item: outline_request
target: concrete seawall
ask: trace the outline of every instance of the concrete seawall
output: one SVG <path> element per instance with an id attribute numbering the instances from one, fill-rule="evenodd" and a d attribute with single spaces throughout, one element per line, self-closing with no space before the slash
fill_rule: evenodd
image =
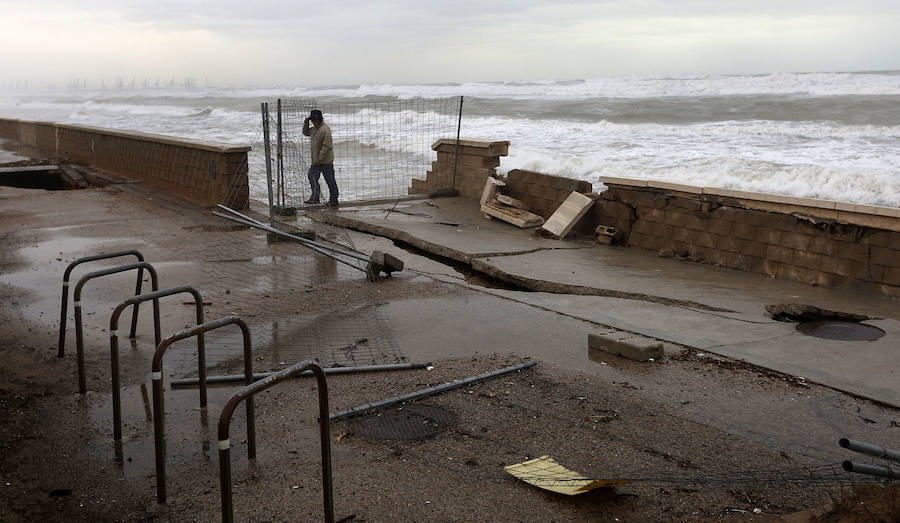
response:
<path id="1" fill-rule="evenodd" d="M 597 225 L 615 228 L 617 244 L 654 252 L 662 256 L 716 265 L 824 287 L 850 287 L 877 294 L 900 298 L 900 209 L 896 208 L 766 194 L 638 179 L 600 178 L 608 188 L 578 225 L 577 232 L 592 235 Z M 514 169 L 506 175 L 504 192 L 525 203 L 531 211 L 547 219 L 572 192 L 589 193 L 594 189 L 589 182 L 543 173 Z M 476 198 L 481 195 L 487 176 L 495 176 L 495 169 L 474 169 L 468 166 L 479 155 L 462 151 L 455 188 L 465 197 Z M 452 159 L 445 159 L 444 163 L 437 162 L 424 180 L 414 180 L 409 192 L 423 192 L 450 185 L 447 173 L 452 166 Z M 485 151 L 502 144 L 503 150 L 489 155 L 490 166 L 499 166 L 499 157 L 507 154 L 509 142 L 470 140 L 464 141 L 470 151 Z"/>
<path id="2" fill-rule="evenodd" d="M 142 181 L 202 206 L 212 206 L 221 203 L 240 209 L 247 207 L 249 200 L 249 188 L 247 154 L 251 147 L 184 139 L 165 136 L 76 125 L 8 119 L 0 119 L 0 137 L 18 142 L 24 155 L 57 158 L 95 167 L 115 174 Z"/>

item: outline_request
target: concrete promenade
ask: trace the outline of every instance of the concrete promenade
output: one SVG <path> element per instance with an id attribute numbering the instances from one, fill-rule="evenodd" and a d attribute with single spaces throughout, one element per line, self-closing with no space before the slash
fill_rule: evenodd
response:
<path id="1" fill-rule="evenodd" d="M 595 324 L 596 332 L 608 331 L 604 326 L 728 357 L 895 406 L 900 406 L 900 370 L 893 364 L 900 349 L 900 310 L 897 300 L 846 289 L 827 289 L 711 266 L 665 258 L 634 249 L 599 245 L 589 239 L 559 241 L 535 237 L 532 230 L 521 230 L 506 223 L 484 219 L 474 199 L 451 198 L 399 203 L 390 213 L 389 206 L 347 207 L 336 214 L 312 213 L 313 218 L 398 241 L 432 255 L 470 265 L 474 270 L 534 292 L 482 287 L 482 291 Z M 810 305 L 824 309 L 870 316 L 866 323 L 886 331 L 884 336 L 875 342 L 826 340 L 799 333 L 795 323 L 777 322 L 766 314 L 765 306 L 790 303 Z M 430 275 L 446 281 L 460 281 L 458 271 L 414 256 L 406 267 L 431 271 Z M 395 246 L 395 254 L 409 260 L 409 254 Z"/>

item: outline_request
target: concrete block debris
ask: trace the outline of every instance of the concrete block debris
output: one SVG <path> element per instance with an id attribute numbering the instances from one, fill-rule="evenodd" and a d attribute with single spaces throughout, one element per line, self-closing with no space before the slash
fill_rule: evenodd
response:
<path id="1" fill-rule="evenodd" d="M 503 194 L 499 194 L 495 197 L 499 203 L 524 210 L 529 210 L 526 204 L 520 200 Z"/>
<path id="2" fill-rule="evenodd" d="M 536 227 L 544 223 L 543 218 L 537 215 L 520 208 L 503 203 L 497 199 L 501 196 L 498 189 L 506 183 L 492 177 L 487 177 L 480 201 L 481 205 L 481 211 L 488 217 L 496 218 L 522 228 Z"/>
<path id="3" fill-rule="evenodd" d="M 594 201 L 594 200 L 578 192 L 572 192 L 559 208 L 552 214 L 542 228 L 556 237 L 561 239 L 565 237 L 585 214 L 587 213 Z"/>
<path id="4" fill-rule="evenodd" d="M 588 334 L 588 348 L 602 351 L 636 361 L 643 362 L 653 359 L 658 359 L 664 356 L 663 343 L 645 337 L 623 332 L 617 333 L 595 334 Z"/>
<path id="5" fill-rule="evenodd" d="M 525 482 L 543 489 L 566 495 L 577 495 L 597 488 L 628 484 L 630 480 L 620 479 L 603 479 L 593 478 L 572 470 L 565 468 L 548 455 L 544 455 L 537 458 L 504 467 L 504 471 Z"/>
<path id="6" fill-rule="evenodd" d="M 595 230 L 597 243 L 605 245 L 611 245 L 615 238 L 617 231 L 615 228 L 601 225 L 598 225 Z"/>

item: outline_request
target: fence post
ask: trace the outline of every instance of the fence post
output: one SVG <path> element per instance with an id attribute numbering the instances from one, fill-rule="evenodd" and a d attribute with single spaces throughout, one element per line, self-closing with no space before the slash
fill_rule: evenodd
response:
<path id="1" fill-rule="evenodd" d="M 283 151 L 282 138 L 283 134 L 282 127 L 282 101 L 279 97 L 277 100 L 277 151 L 277 166 L 279 201 L 279 206 L 283 209 L 285 205 L 284 196 L 284 181 L 283 158 Z"/>
<path id="2" fill-rule="evenodd" d="M 463 104 L 463 96 L 460 96 L 459 105 L 458 128 L 457 126 L 456 145 L 455 150 L 453 171 L 452 180 L 452 189 L 456 189 L 456 179 L 460 142 L 460 138 L 461 124 Z"/>
<path id="3" fill-rule="evenodd" d="M 271 147 L 269 127 L 269 117 L 268 104 L 262 101 L 261 106 L 263 128 L 265 163 L 266 171 L 270 224 L 273 228 L 275 226 L 274 209 L 273 184 L 271 158 Z"/>

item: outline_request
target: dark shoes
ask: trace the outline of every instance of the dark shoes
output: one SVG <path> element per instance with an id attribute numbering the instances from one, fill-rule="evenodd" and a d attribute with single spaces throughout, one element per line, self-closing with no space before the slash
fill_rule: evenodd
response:
<path id="1" fill-rule="evenodd" d="M 339 205 L 338 201 L 329 201 L 325 206 L 333 210 L 337 210 L 339 207 Z"/>
<path id="2" fill-rule="evenodd" d="M 319 201 L 320 200 L 311 198 L 305 201 L 304 200 L 304 204 L 311 205 L 315 205 L 319 204 Z"/>

